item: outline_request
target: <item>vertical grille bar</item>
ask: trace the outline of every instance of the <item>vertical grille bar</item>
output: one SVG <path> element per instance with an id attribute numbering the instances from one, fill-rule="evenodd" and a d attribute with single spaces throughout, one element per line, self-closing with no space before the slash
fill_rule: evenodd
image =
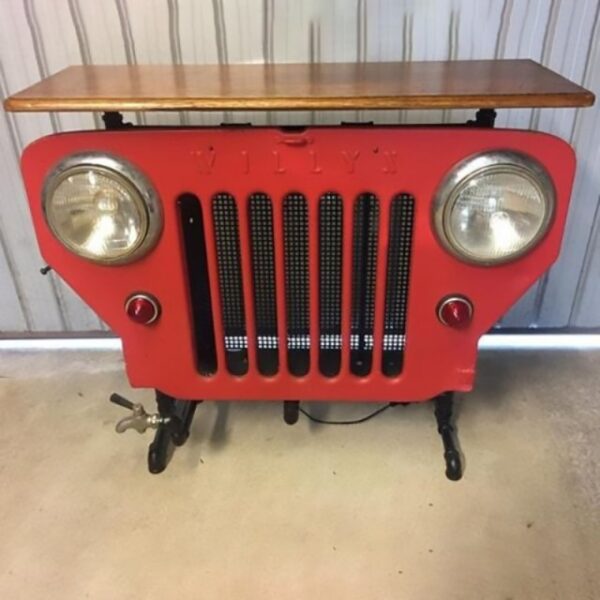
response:
<path id="1" fill-rule="evenodd" d="M 272 375 L 278 372 L 278 344 L 276 290 L 273 226 L 273 215 L 271 198 L 263 193 L 253 193 L 248 200 L 248 213 L 252 266 L 254 310 L 255 316 L 257 366 L 259 371 L 262 375 Z"/>
<path id="2" fill-rule="evenodd" d="M 352 288 L 351 326 L 350 349 L 350 369 L 353 374 L 361 376 L 369 375 L 372 367 L 374 318 L 375 306 L 377 254 L 379 210 L 379 201 L 373 193 L 363 193 L 357 198 L 354 207 L 353 242 Z"/>
<path id="3" fill-rule="evenodd" d="M 214 196 L 212 205 L 214 230 L 219 282 L 226 363 L 229 372 L 235 375 L 242 375 L 246 373 L 248 367 L 247 348 L 247 336 L 242 281 L 239 234 L 238 214 L 235 200 L 232 195 L 225 193 L 219 193 Z"/>
<path id="4" fill-rule="evenodd" d="M 319 209 L 319 369 L 322 374 L 329 377 L 336 376 L 340 372 L 342 341 L 342 263 L 343 241 L 343 204 L 341 196 L 335 193 L 326 193 L 320 198 Z"/>
<path id="5" fill-rule="evenodd" d="M 308 373 L 310 365 L 309 254 L 308 208 L 305 197 L 298 193 L 290 193 L 283 200 L 284 259 L 287 335 L 287 351 L 288 369 L 293 375 L 300 376 Z"/>
<path id="6" fill-rule="evenodd" d="M 409 282 L 414 213 L 414 198 L 408 194 L 398 194 L 392 201 L 390 209 L 386 285 L 382 363 L 382 372 L 387 376 L 396 376 L 402 372 L 406 339 L 406 322 Z"/>
<path id="7" fill-rule="evenodd" d="M 182 194 L 177 200 L 184 247 L 193 326 L 196 367 L 199 373 L 203 375 L 210 375 L 215 373 L 217 368 L 217 361 L 215 335 L 209 278 L 205 231 L 202 210 L 198 197 L 192 194 Z"/>

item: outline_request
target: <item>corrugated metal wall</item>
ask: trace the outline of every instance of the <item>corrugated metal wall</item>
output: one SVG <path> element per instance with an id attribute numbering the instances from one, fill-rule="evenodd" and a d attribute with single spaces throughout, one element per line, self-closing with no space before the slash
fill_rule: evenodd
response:
<path id="1" fill-rule="evenodd" d="M 600 0 L 305 0 L 3 0 L 0 4 L 0 95 L 5 96 L 71 64 L 361 61 L 531 57 L 596 92 L 600 90 Z M 500 111 L 498 126 L 546 130 L 572 142 L 578 152 L 579 166 L 569 224 L 560 261 L 502 321 L 503 326 L 600 327 L 600 143 L 600 108 Z M 35 138 L 58 131 L 100 127 L 99 116 L 88 114 L 0 114 L 0 332 L 88 331 L 103 328 L 102 324 L 56 276 L 39 276 L 41 261 L 35 243 L 18 168 L 18 158 L 24 146 Z M 363 113 L 229 114 L 143 114 L 129 116 L 141 123 L 217 123 L 234 119 L 262 123 L 332 123 L 341 118 L 412 122 L 464 120 L 469 116 L 465 111 L 444 111 Z"/>

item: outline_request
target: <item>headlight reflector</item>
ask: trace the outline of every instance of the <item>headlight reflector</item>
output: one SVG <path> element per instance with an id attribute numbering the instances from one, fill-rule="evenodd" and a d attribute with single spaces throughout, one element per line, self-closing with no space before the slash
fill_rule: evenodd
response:
<path id="1" fill-rule="evenodd" d="M 43 194 L 43 208 L 48 225 L 57 239 L 68 249 L 77 255 L 95 262 L 114 264 L 130 262 L 144 255 L 157 240 L 162 224 L 159 201 L 151 185 L 144 176 L 131 165 L 120 159 L 101 154 L 72 155 L 59 164 L 47 178 Z"/>
<path id="2" fill-rule="evenodd" d="M 532 158 L 519 153 L 507 151 L 497 151 L 476 155 L 459 164 L 446 178 L 438 191 L 435 204 L 435 224 L 438 235 L 446 247 L 464 261 L 487 265 L 500 263 L 512 260 L 528 251 L 541 239 L 548 229 L 554 211 L 555 195 L 553 183 L 544 168 Z"/>

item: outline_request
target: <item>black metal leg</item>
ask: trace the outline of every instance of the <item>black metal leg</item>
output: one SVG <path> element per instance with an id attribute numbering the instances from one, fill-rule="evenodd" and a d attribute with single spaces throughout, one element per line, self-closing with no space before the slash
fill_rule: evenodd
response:
<path id="1" fill-rule="evenodd" d="M 172 431 L 172 441 L 177 446 L 181 446 L 189 439 L 190 429 L 197 405 L 202 401 L 179 401 L 176 402 L 179 415 L 179 420 L 180 426 L 173 430 Z"/>
<path id="2" fill-rule="evenodd" d="M 284 411 L 284 420 L 286 424 L 290 425 L 294 425 L 298 421 L 299 415 L 299 411 L 300 401 L 284 401 L 283 405 Z"/>
<path id="3" fill-rule="evenodd" d="M 148 468 L 151 474 L 158 474 L 165 470 L 169 461 L 172 452 L 170 431 L 169 433 L 167 426 L 160 426 L 157 430 L 153 441 L 150 445 L 148 451 Z"/>
<path id="4" fill-rule="evenodd" d="M 165 470 L 173 450 L 172 445 L 172 436 L 171 432 L 174 425 L 172 421 L 174 417 L 175 405 L 175 399 L 157 390 L 156 391 L 156 401 L 159 415 L 162 421 L 158 426 L 153 442 L 150 445 L 148 451 L 148 466 L 150 473 L 157 474 Z"/>
<path id="5" fill-rule="evenodd" d="M 172 454 L 173 446 L 182 446 L 188 438 L 196 407 L 199 401 L 192 401 L 178 400 L 156 389 L 156 399 L 161 422 L 158 426 L 153 442 L 149 445 L 148 458 L 149 471 L 154 474 L 164 471 Z"/>
<path id="6" fill-rule="evenodd" d="M 453 481 L 459 481 L 462 477 L 462 466 L 460 454 L 457 448 L 455 440 L 455 432 L 452 423 L 453 401 L 453 392 L 447 392 L 435 398 L 435 415 L 438 427 L 438 431 L 442 438 L 444 449 L 444 457 L 446 464 L 446 474 L 447 478 Z"/>

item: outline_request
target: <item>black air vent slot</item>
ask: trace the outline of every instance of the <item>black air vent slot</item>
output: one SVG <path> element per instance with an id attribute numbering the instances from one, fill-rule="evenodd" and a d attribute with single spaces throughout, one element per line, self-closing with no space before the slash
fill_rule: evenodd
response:
<path id="1" fill-rule="evenodd" d="M 353 241 L 352 286 L 350 355 L 350 369 L 355 375 L 364 376 L 371 372 L 372 364 L 376 282 L 377 253 L 379 216 L 379 203 L 377 197 L 370 193 L 363 193 L 357 199 L 354 206 Z"/>
<path id="2" fill-rule="evenodd" d="M 403 368 L 404 352 L 406 341 L 406 323 L 411 255 L 411 249 L 414 214 L 414 198 L 408 194 L 399 194 L 392 201 L 390 210 L 389 227 L 389 239 L 387 265 L 382 362 L 382 372 L 388 376 L 394 376 L 400 374 Z"/>
<path id="3" fill-rule="evenodd" d="M 206 240 L 202 208 L 197 196 L 188 193 L 180 195 L 177 201 L 184 246 L 189 291 L 191 304 L 196 362 L 197 371 L 203 375 L 213 375 L 217 369 L 217 361 L 215 341 L 215 336 L 206 247 Z"/>
<path id="4" fill-rule="evenodd" d="M 272 375 L 278 372 L 278 341 L 275 265 L 273 226 L 273 213 L 271 199 L 265 193 L 254 193 L 248 199 L 248 215 L 250 234 L 256 336 L 257 368 L 262 375 Z"/>
<path id="5" fill-rule="evenodd" d="M 285 289 L 287 324 L 287 349 L 288 369 L 293 375 L 300 376 L 307 374 L 310 366 L 310 331 L 309 250 L 308 209 L 305 197 L 298 193 L 291 193 L 284 198 L 283 207 L 284 253 L 285 275 Z"/>
<path id="6" fill-rule="evenodd" d="M 339 373 L 341 364 L 342 338 L 342 274 L 343 252 L 343 206 L 342 197 L 335 193 L 326 193 L 320 198 L 319 209 L 319 363 L 320 373 L 331 378 Z"/>
<path id="7" fill-rule="evenodd" d="M 221 305 L 222 322 L 226 361 L 229 372 L 235 375 L 242 375 L 246 373 L 248 368 L 247 351 L 247 337 L 243 291 L 239 235 L 238 213 L 234 197 L 226 193 L 219 193 L 214 196 L 212 205 Z"/>

